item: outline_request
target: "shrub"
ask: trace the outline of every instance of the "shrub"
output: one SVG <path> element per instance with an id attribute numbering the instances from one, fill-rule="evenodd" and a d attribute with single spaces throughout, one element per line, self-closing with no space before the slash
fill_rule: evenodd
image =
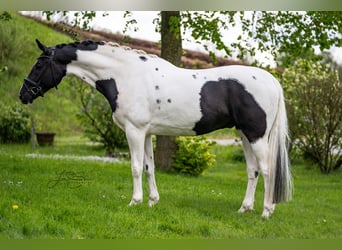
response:
<path id="1" fill-rule="evenodd" d="M 82 108 L 81 109 L 77 116 L 81 123 L 84 129 L 85 134 L 91 141 L 103 143 L 108 155 L 118 149 L 127 148 L 128 146 L 125 134 L 121 129 L 117 127 L 113 121 L 112 117 L 112 113 L 108 102 L 98 91 L 91 87 L 86 85 L 83 83 L 78 83 L 80 84 L 75 84 L 79 90 Z"/>
<path id="2" fill-rule="evenodd" d="M 245 162 L 245 157 L 244 153 L 243 148 L 239 146 L 240 147 L 235 146 L 237 147 L 231 147 L 231 150 L 229 156 L 230 156 L 230 160 L 236 162 Z"/>
<path id="3" fill-rule="evenodd" d="M 0 15 L 0 21 L 8 21 L 12 19 L 11 14 L 7 11 L 3 11 Z"/>
<path id="4" fill-rule="evenodd" d="M 337 71 L 333 70 L 327 65 L 322 64 L 319 62 L 313 62 L 302 60 L 298 60 L 295 64 L 284 73 L 283 78 L 284 87 L 288 98 L 288 110 L 290 129 L 294 147 L 298 147 L 303 154 L 319 165 L 321 172 L 328 173 L 341 167 L 342 161 L 342 85 L 339 79 Z"/>
<path id="5" fill-rule="evenodd" d="M 209 141 L 203 136 L 199 136 L 197 137 L 177 137 L 176 141 L 178 149 L 173 156 L 174 161 L 173 168 L 178 172 L 194 176 L 198 176 L 202 174 L 205 170 L 213 166 L 216 162 L 215 155 L 211 154 L 209 150 L 211 145 L 215 144 Z"/>
<path id="6" fill-rule="evenodd" d="M 30 116 L 28 112 L 19 105 L 9 106 L 5 106 L 4 104 L 0 104 L 0 110 L 1 108 L 0 117 L 0 143 L 27 143 L 30 138 Z"/>

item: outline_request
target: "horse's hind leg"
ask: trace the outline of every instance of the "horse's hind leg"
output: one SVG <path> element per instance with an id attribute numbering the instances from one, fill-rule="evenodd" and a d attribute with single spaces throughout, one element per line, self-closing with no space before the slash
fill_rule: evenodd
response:
<path id="1" fill-rule="evenodd" d="M 131 166 L 133 181 L 133 193 L 131 201 L 129 205 L 133 205 L 141 203 L 143 200 L 142 181 L 143 163 L 144 153 L 145 133 L 132 125 L 130 125 L 125 128 L 126 136 L 129 146 L 131 157 Z"/>
<path id="2" fill-rule="evenodd" d="M 270 169 L 271 167 L 268 162 L 268 154 L 270 153 L 267 138 L 266 139 L 265 137 L 260 139 L 254 143 L 250 144 L 256 157 L 260 171 L 263 176 L 264 182 L 264 207 L 262 215 L 262 217 L 268 217 L 273 213 L 275 208 L 275 204 L 273 202 L 273 188 L 270 184 L 271 173 Z"/>
<path id="3" fill-rule="evenodd" d="M 239 213 L 243 213 L 247 211 L 250 211 L 254 209 L 254 200 L 255 192 L 258 180 L 259 170 L 257 161 L 252 149 L 252 148 L 246 137 L 241 133 L 244 151 L 247 166 L 247 170 L 248 180 L 246 192 L 244 199 L 240 208 L 238 211 Z"/>
<path id="4" fill-rule="evenodd" d="M 159 200 L 159 196 L 156 184 L 154 170 L 155 169 L 153 155 L 153 150 L 152 137 L 151 135 L 147 135 L 145 141 L 145 145 L 144 164 L 144 170 L 146 174 L 148 184 L 149 194 L 149 203 L 148 201 L 149 206 L 152 206 L 156 204 Z"/>

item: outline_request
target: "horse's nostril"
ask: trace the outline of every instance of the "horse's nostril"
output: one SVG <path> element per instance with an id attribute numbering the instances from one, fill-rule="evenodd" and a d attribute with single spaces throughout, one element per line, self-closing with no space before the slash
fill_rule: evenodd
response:
<path id="1" fill-rule="evenodd" d="M 19 94 L 19 98 L 23 104 L 28 104 L 30 101 L 32 104 L 32 99 L 31 101 L 29 97 L 28 99 L 26 95 L 26 98 L 25 95 Z"/>

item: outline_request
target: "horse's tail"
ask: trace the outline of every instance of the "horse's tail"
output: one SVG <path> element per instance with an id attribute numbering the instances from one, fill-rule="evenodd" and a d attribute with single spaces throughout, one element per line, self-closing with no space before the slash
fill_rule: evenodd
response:
<path id="1" fill-rule="evenodd" d="M 279 97 L 276 116 L 272 127 L 270 131 L 269 138 L 270 152 L 269 156 L 270 172 L 270 192 L 271 198 L 273 195 L 273 203 L 278 203 L 283 201 L 287 201 L 291 200 L 292 196 L 292 191 L 293 187 L 287 148 L 289 139 L 288 132 L 288 124 L 285 103 L 283 91 L 279 84 Z"/>

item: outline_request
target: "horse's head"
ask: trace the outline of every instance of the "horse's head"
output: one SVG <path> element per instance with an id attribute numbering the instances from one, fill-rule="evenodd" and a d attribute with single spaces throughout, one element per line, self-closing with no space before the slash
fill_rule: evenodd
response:
<path id="1" fill-rule="evenodd" d="M 54 47 L 49 48 L 42 44 L 40 41 L 36 40 L 36 42 L 42 53 L 38 58 L 36 62 L 28 76 L 24 80 L 23 84 L 20 90 L 19 96 L 23 104 L 32 103 L 37 97 L 42 96 L 50 89 L 57 86 L 61 81 L 66 74 L 66 65 L 60 61 L 56 55 L 56 48 Z"/>

